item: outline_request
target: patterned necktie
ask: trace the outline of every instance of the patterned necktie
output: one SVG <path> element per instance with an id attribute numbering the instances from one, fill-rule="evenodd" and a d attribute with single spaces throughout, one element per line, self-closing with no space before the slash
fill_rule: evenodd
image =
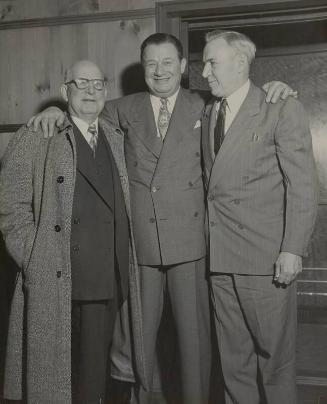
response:
<path id="1" fill-rule="evenodd" d="M 93 154 L 94 158 L 95 157 L 96 147 L 97 146 L 98 134 L 97 129 L 95 124 L 94 123 L 90 125 L 88 129 L 88 133 L 92 134 L 91 135 L 91 137 L 89 141 L 89 144 L 92 150 Z"/>
<path id="2" fill-rule="evenodd" d="M 163 141 L 167 132 L 171 115 L 171 114 L 168 109 L 167 104 L 167 99 L 165 98 L 160 98 L 161 105 L 160 108 L 158 118 L 158 122 L 157 122 L 160 135 L 160 136 Z"/>
<path id="3" fill-rule="evenodd" d="M 221 99 L 219 109 L 217 116 L 217 120 L 214 132 L 214 149 L 215 155 L 217 154 L 223 142 L 225 134 L 224 132 L 225 128 L 225 121 L 226 111 L 227 101 L 224 97 L 224 99 Z"/>

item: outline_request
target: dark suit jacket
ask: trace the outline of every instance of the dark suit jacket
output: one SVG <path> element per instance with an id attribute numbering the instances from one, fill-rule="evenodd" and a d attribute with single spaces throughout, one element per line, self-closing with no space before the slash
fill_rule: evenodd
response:
<path id="1" fill-rule="evenodd" d="M 204 106 L 204 102 L 200 95 L 180 88 L 164 143 L 158 138 L 149 92 L 139 93 L 106 103 L 102 117 L 121 127 L 125 134 L 125 153 L 130 185 L 132 214 L 137 255 L 140 264 L 149 265 L 169 265 L 199 259 L 205 255 L 204 223 L 204 194 L 202 176 L 200 146 L 201 126 L 200 122 Z"/>
<path id="2" fill-rule="evenodd" d="M 207 105 L 203 121 L 203 149 L 206 179 L 210 246 L 210 263 L 211 271 L 251 274 L 269 274 L 273 272 L 275 262 L 281 250 L 299 255 L 306 255 L 307 244 L 313 229 L 316 214 L 317 196 L 317 180 L 308 120 L 301 104 L 292 98 L 273 104 L 266 104 L 265 94 L 251 83 L 249 92 L 225 137 L 221 148 L 215 159 L 210 149 L 209 134 L 213 127 L 210 118 L 213 101 Z"/>
<path id="3" fill-rule="evenodd" d="M 100 126 L 96 154 L 94 158 L 91 149 L 77 127 L 73 124 L 77 153 L 77 165 L 72 218 L 71 245 L 72 285 L 72 298 L 76 300 L 99 300 L 113 298 L 117 281 L 119 286 L 119 295 L 127 296 L 128 272 L 128 245 L 129 234 L 127 216 L 124 207 L 124 201 L 119 177 L 110 148 Z"/>

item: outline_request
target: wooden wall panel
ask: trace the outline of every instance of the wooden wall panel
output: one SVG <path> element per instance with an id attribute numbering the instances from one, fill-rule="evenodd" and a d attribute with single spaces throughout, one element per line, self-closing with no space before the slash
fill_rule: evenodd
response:
<path id="1" fill-rule="evenodd" d="M 118 11 L 134 10 L 139 9 L 154 8 L 156 3 L 161 0 L 75 0 L 2 0 L 0 3 L 0 21 L 8 21 L 61 16 L 74 15 Z"/>
<path id="2" fill-rule="evenodd" d="M 126 90 L 122 82 L 122 76 L 126 68 L 139 62 L 139 51 L 140 45 L 144 38 L 155 31 L 154 19 L 148 17 L 135 20 L 100 22 L 27 28 L 0 31 L 0 54 L 6 55 L 0 66 L 0 85 L 2 96 L 0 102 L 0 125 L 26 122 L 28 118 L 46 104 L 60 100 L 60 93 L 59 89 L 63 79 L 64 70 L 76 60 L 83 58 L 88 58 L 99 64 L 103 69 L 109 80 L 109 98 L 115 98 L 123 94 Z"/>

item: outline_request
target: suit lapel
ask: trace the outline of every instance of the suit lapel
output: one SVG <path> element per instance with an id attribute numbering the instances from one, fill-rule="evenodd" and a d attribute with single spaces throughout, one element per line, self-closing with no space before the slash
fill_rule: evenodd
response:
<path id="1" fill-rule="evenodd" d="M 73 127 L 75 138 L 77 150 L 77 171 L 83 176 L 98 195 L 100 196 L 110 209 L 113 209 L 113 200 L 109 187 L 103 186 L 100 181 L 96 166 L 93 155 L 89 146 L 86 140 L 74 123 L 73 122 Z M 101 141 L 99 137 L 99 142 Z M 108 160 L 108 164 L 110 163 Z"/>
<path id="2" fill-rule="evenodd" d="M 73 128 L 77 149 L 77 169 L 80 173 L 82 175 L 87 179 L 90 184 L 94 185 L 97 181 L 97 175 L 95 167 L 94 160 L 91 149 L 86 140 L 80 131 L 73 122 Z"/>
<path id="3" fill-rule="evenodd" d="M 203 117 L 202 122 L 202 149 L 205 169 L 206 171 L 206 178 L 209 179 L 210 173 L 214 160 L 212 153 L 211 147 L 210 146 L 212 130 L 213 130 L 214 124 L 213 120 L 215 120 L 215 111 L 213 111 L 215 104 L 215 100 L 213 97 L 206 106 Z"/>
<path id="4" fill-rule="evenodd" d="M 135 133 L 138 137 L 149 150 L 159 159 L 162 147 L 162 143 L 161 139 L 157 135 L 157 130 L 152 106 L 149 93 L 144 93 L 143 97 L 133 111 L 132 111 L 130 119 L 130 124 Z"/>
<path id="5" fill-rule="evenodd" d="M 185 136 L 190 136 L 193 132 L 196 123 L 201 117 L 201 112 L 197 106 L 196 107 L 185 90 L 181 88 L 177 97 L 173 112 L 170 121 L 167 133 L 164 140 L 160 158 L 160 160 L 166 162 L 170 160 L 171 151 L 177 148 L 180 143 L 184 140 Z M 159 160 L 158 166 L 160 164 Z"/>
<path id="6" fill-rule="evenodd" d="M 242 143 L 248 139 L 248 133 L 252 132 L 257 122 L 257 118 L 259 114 L 261 106 L 262 95 L 261 91 L 251 83 L 249 92 L 226 134 L 221 147 L 214 161 L 210 179 L 210 187 L 216 184 L 224 174 L 225 176 L 228 171 L 229 164 L 233 164 L 233 155 L 238 152 L 239 148 L 242 147 Z"/>

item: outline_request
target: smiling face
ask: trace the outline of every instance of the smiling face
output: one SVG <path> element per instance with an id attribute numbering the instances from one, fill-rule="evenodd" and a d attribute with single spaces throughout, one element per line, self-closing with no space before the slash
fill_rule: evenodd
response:
<path id="1" fill-rule="evenodd" d="M 78 89 L 75 83 L 72 82 L 68 84 L 64 84 L 61 88 L 63 98 L 68 102 L 68 110 L 71 115 L 79 118 L 88 123 L 92 123 L 98 116 L 102 110 L 107 96 L 107 91 L 105 86 L 102 90 L 96 90 L 91 82 L 85 89 Z M 103 80 L 104 78 L 103 74 L 95 64 L 89 61 L 80 61 L 73 65 L 69 72 L 66 82 L 81 78 L 90 80 L 97 79 Z"/>
<path id="2" fill-rule="evenodd" d="M 219 97 L 227 97 L 243 85 L 247 79 L 247 73 L 248 69 L 247 65 L 246 58 L 235 49 L 226 43 L 225 39 L 219 38 L 211 41 L 206 44 L 203 55 L 204 68 L 203 71 L 202 76 L 207 79 L 212 95 Z"/>
<path id="3" fill-rule="evenodd" d="M 142 61 L 145 73 L 145 80 L 149 89 L 150 93 L 162 98 L 166 98 L 174 94 L 178 90 L 181 81 L 181 77 L 184 72 L 186 64 L 186 60 L 184 58 L 180 60 L 176 47 L 171 43 L 163 43 L 161 44 L 148 44 L 144 50 Z"/>

